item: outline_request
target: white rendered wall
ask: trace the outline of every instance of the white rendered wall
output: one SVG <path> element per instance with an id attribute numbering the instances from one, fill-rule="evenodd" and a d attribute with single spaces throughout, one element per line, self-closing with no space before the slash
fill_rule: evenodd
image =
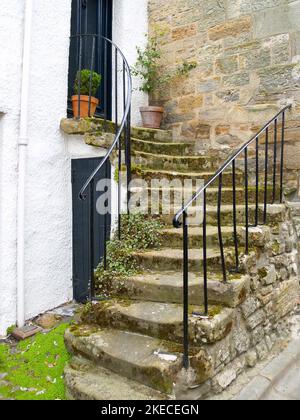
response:
<path id="1" fill-rule="evenodd" d="M 29 109 L 29 142 L 27 158 L 26 201 L 25 307 L 27 319 L 60 305 L 72 299 L 72 205 L 71 182 L 71 159 L 101 156 L 105 151 L 85 145 L 81 137 L 66 136 L 59 130 L 60 120 L 66 116 L 71 0 L 34 0 Z M 17 147 L 19 127 L 21 76 L 22 64 L 24 0 L 1 0 L 0 19 L 0 207 L 0 336 L 5 334 L 6 328 L 16 323 L 16 228 L 17 216 L 16 212 L 17 194 Z M 114 23 L 114 40 L 123 49 L 132 65 L 135 60 L 135 45 L 143 43 L 147 27 L 147 0 L 136 1 L 130 0 L 115 0 Z M 145 98 L 140 93 L 134 92 L 134 104 L 133 109 L 134 123 L 138 123 L 139 119 L 138 107 L 145 104 Z"/>
<path id="2" fill-rule="evenodd" d="M 2 0 L 0 11 L 0 49 L 1 53 L 0 66 L 0 335 L 4 333 L 6 328 L 15 323 L 16 317 L 16 214 L 17 192 L 17 147 L 19 116 L 20 92 L 20 81 L 22 53 L 23 20 L 24 2 L 19 0 Z"/>
<path id="3" fill-rule="evenodd" d="M 129 64 L 131 66 L 135 64 L 137 56 L 136 46 L 144 46 L 146 40 L 145 35 L 148 31 L 148 0 L 114 0 L 114 14 L 113 37 L 114 41 L 124 53 Z M 139 85 L 139 81 L 134 78 L 133 81 L 134 86 L 132 106 L 132 125 L 141 125 L 141 119 L 139 109 L 142 106 L 148 105 L 148 96 L 138 90 Z"/>

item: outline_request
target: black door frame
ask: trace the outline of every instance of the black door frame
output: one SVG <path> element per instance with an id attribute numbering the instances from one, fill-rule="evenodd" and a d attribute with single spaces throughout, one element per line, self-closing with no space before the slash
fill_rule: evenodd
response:
<path id="1" fill-rule="evenodd" d="M 71 33 L 72 36 L 90 32 L 88 27 L 87 14 L 85 15 L 86 21 L 83 23 L 83 9 L 88 7 L 88 2 L 91 1 L 98 2 L 98 27 L 96 33 L 92 34 L 103 36 L 112 40 L 113 11 L 113 0 L 72 0 L 72 10 Z M 112 63 L 111 48 L 106 48 L 106 58 L 105 56 L 105 52 L 103 51 L 104 42 L 98 41 L 98 48 L 103 50 L 98 52 L 98 61 L 96 70 L 98 70 L 102 75 L 102 81 L 98 96 L 100 103 L 99 107 L 97 109 L 95 116 L 102 118 L 106 116 L 107 119 L 111 119 L 112 115 Z M 79 47 L 78 40 L 71 38 L 69 54 L 69 70 L 68 93 L 68 108 L 67 110 L 69 118 L 73 116 L 71 100 L 71 95 L 73 94 L 74 76 L 72 69 L 71 70 L 72 63 L 77 62 L 77 70 L 79 67 Z M 90 63 L 83 64 L 83 67 L 90 68 Z M 106 103 L 106 113 L 102 107 Z M 106 61 L 106 65 L 104 67 L 104 61 Z M 106 69 L 106 74 L 104 74 L 104 69 Z M 75 57 L 71 57 L 72 53 Z M 104 95 L 106 95 L 106 99 L 104 99 Z"/>

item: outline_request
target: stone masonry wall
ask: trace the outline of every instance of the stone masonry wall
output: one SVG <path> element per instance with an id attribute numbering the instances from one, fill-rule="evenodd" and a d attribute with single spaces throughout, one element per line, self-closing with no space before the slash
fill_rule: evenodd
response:
<path id="1" fill-rule="evenodd" d="M 149 11 L 150 33 L 157 28 L 165 33 L 160 40 L 164 53 L 162 67 L 169 69 L 184 60 L 196 61 L 198 65 L 185 80 L 173 81 L 171 85 L 156 93 L 152 99 L 153 104 L 165 105 L 166 110 L 165 127 L 173 128 L 176 136 L 181 139 L 196 139 L 199 149 L 215 148 L 219 150 L 233 148 L 247 140 L 286 103 L 294 103 L 294 111 L 286 117 L 289 125 L 286 166 L 290 173 L 300 170 L 300 1 L 282 0 L 149 0 Z"/>

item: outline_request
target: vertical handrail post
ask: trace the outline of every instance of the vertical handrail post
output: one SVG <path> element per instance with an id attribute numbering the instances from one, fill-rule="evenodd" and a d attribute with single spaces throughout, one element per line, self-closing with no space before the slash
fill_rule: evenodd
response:
<path id="1" fill-rule="evenodd" d="M 256 195 L 255 200 L 256 198 L 255 211 L 255 226 L 256 228 L 259 224 L 259 139 L 257 136 L 256 141 Z"/>
<path id="2" fill-rule="evenodd" d="M 232 165 L 232 174 L 233 194 L 233 234 L 234 238 L 235 258 L 235 264 L 236 266 L 235 269 L 237 273 L 239 270 L 239 261 L 238 244 L 237 223 L 236 199 L 236 164 L 235 160 L 233 160 Z"/>
<path id="3" fill-rule="evenodd" d="M 249 253 L 249 189 L 248 170 L 248 148 L 246 148 L 245 151 L 245 223 L 246 235 L 245 237 L 246 241 L 245 250 L 245 254 L 248 255 Z"/>
<path id="4" fill-rule="evenodd" d="M 219 176 L 218 200 L 218 206 L 217 210 L 218 214 L 218 232 L 219 242 L 221 257 L 221 261 L 223 276 L 223 282 L 227 284 L 227 279 L 226 264 L 225 259 L 224 248 L 222 230 L 222 218 L 221 214 L 222 198 L 223 175 L 222 172 Z"/>
<path id="5" fill-rule="evenodd" d="M 107 127 L 108 111 L 107 97 L 108 79 L 109 81 L 108 74 L 108 65 L 107 46 L 107 41 L 103 38 L 102 40 L 104 44 L 104 79 L 105 77 L 104 84 L 104 128 L 106 131 Z"/>
<path id="6" fill-rule="evenodd" d="M 274 146 L 273 173 L 273 193 L 272 204 L 274 204 L 276 200 L 276 186 L 277 168 L 277 143 L 278 125 L 278 120 L 276 119 L 274 123 Z"/>
<path id="7" fill-rule="evenodd" d="M 104 256 L 103 260 L 104 270 L 107 270 L 107 241 L 109 240 L 108 237 L 108 223 L 107 219 L 108 217 L 108 213 L 106 210 L 104 217 Z M 105 172 L 105 179 L 107 182 L 108 178 L 108 164 L 106 161 Z"/>
<path id="8" fill-rule="evenodd" d="M 184 211 L 183 218 L 183 321 L 184 345 L 183 364 L 185 369 L 189 369 L 189 251 L 188 230 L 187 215 Z"/>
<path id="9" fill-rule="evenodd" d="M 207 194 L 206 190 L 204 190 L 203 195 L 203 265 L 204 287 L 204 300 L 205 316 L 208 316 L 208 279 L 207 260 L 207 216 L 206 211 L 207 213 Z"/>
<path id="10" fill-rule="evenodd" d="M 265 149 L 265 174 L 264 193 L 264 224 L 268 223 L 267 222 L 267 211 L 268 191 L 268 161 L 269 155 L 268 157 L 269 151 L 269 128 L 266 129 Z"/>
<path id="11" fill-rule="evenodd" d="M 94 179 L 90 184 L 90 199 L 89 204 L 90 208 L 89 215 L 89 228 L 90 250 L 90 298 L 92 301 L 95 297 L 95 275 L 94 271 L 95 267 L 94 250 L 95 239 L 94 234 L 94 206 L 95 202 L 94 197 Z"/>
<path id="12" fill-rule="evenodd" d="M 127 205 L 128 215 L 130 212 L 130 199 L 131 197 L 130 186 L 132 178 L 131 156 L 131 108 L 128 115 L 127 125 L 126 136 L 126 158 L 127 178 Z"/>
<path id="13" fill-rule="evenodd" d="M 77 91 L 78 97 L 78 119 L 82 118 L 81 117 L 81 80 L 82 62 L 82 36 L 80 36 L 79 39 L 79 61 L 77 77 L 78 77 L 78 93 Z"/>
<path id="14" fill-rule="evenodd" d="M 280 203 L 284 202 L 283 201 L 283 184 L 284 164 L 284 157 L 285 137 L 285 110 L 282 114 L 282 124 L 281 143 L 281 154 L 280 173 Z"/>
<path id="15" fill-rule="evenodd" d="M 90 69 L 90 73 L 89 88 L 89 93 L 88 112 L 88 116 L 91 117 L 91 105 L 92 91 L 93 73 L 94 69 L 95 51 L 96 38 L 97 37 L 93 36 L 92 41 L 92 53 Z"/>

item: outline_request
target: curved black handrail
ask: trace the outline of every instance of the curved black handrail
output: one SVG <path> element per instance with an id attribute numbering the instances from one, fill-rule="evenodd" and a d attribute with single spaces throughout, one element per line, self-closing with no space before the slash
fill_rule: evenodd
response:
<path id="1" fill-rule="evenodd" d="M 126 58 L 124 54 L 116 44 L 111 40 L 106 37 L 100 35 L 88 34 L 83 34 L 81 35 L 76 35 L 69 37 L 72 39 L 77 38 L 81 40 L 86 37 L 98 38 L 104 41 L 114 47 L 116 55 L 118 53 L 122 59 L 123 65 L 123 72 L 126 72 L 127 76 L 127 97 L 125 100 L 125 107 L 123 116 L 120 124 L 118 124 L 118 121 L 115 121 L 117 131 L 113 142 L 110 148 L 101 162 L 89 177 L 81 189 L 79 193 L 79 197 L 82 201 L 86 199 L 87 195 L 85 194 L 88 188 L 95 178 L 99 172 L 106 164 L 119 142 L 124 129 L 125 129 L 127 123 L 130 122 L 130 118 L 132 95 L 132 79 L 130 67 Z M 115 105 L 116 109 L 118 106 L 116 103 Z"/>
<path id="2" fill-rule="evenodd" d="M 92 300 L 97 299 L 95 295 L 95 268 L 100 262 L 95 255 L 95 251 L 94 247 L 96 238 L 94 214 L 95 198 L 95 179 L 98 173 L 105 167 L 106 178 L 110 178 L 107 172 L 108 167 L 107 165 L 109 160 L 112 156 L 115 149 L 118 151 L 118 169 L 119 173 L 118 190 L 118 229 L 119 239 L 121 239 L 121 227 L 122 197 L 121 188 L 122 182 L 120 174 L 123 168 L 122 155 L 125 150 L 125 163 L 127 174 L 127 200 L 129 203 L 130 197 L 131 165 L 131 111 L 132 89 L 132 80 L 130 67 L 123 53 L 115 43 L 106 37 L 100 35 L 88 34 L 79 34 L 71 37 L 71 40 L 77 40 L 78 57 L 77 78 L 77 91 L 75 97 L 78 96 L 78 109 L 74 109 L 75 117 L 80 118 L 83 113 L 81 107 L 82 77 L 83 63 L 89 60 L 87 78 L 84 93 L 88 90 L 88 116 L 92 116 L 93 75 L 95 68 L 96 57 L 101 58 L 101 62 L 104 79 L 104 120 L 103 124 L 104 130 L 107 128 L 108 114 L 108 93 L 114 100 L 114 114 L 109 122 L 114 124 L 115 134 L 112 144 L 101 162 L 91 174 L 83 185 L 79 193 L 79 199 L 83 201 L 89 196 L 89 218 L 88 222 L 89 236 L 89 269 L 90 275 L 88 291 L 89 295 L 85 298 Z M 107 268 L 107 244 L 111 236 L 110 221 L 109 214 L 104 214 L 104 245 L 103 264 L 105 271 Z M 113 81 L 114 85 L 111 92 L 108 92 L 108 80 Z"/>
<path id="3" fill-rule="evenodd" d="M 205 184 L 193 197 L 175 216 L 173 222 L 174 227 L 179 228 L 183 225 L 180 220 L 190 207 L 212 183 L 216 181 L 219 177 L 236 159 L 239 156 L 267 129 L 270 127 L 273 122 L 277 120 L 279 116 L 283 114 L 287 110 L 292 109 L 292 105 L 288 105 L 280 111 L 255 135 L 247 142 L 226 161 L 216 172 Z"/>

